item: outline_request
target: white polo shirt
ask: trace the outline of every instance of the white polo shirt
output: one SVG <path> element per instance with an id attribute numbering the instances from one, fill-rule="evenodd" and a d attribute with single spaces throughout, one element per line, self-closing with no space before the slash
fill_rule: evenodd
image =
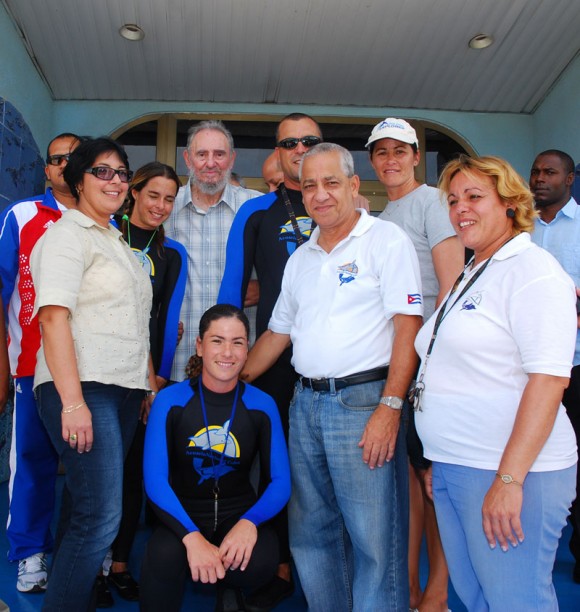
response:
<path id="1" fill-rule="evenodd" d="M 577 330 L 575 285 L 551 254 L 531 243 L 529 234 L 525 233 L 517 236 L 497 252 L 479 278 L 451 309 L 455 296 L 450 300 L 425 371 L 422 410 L 416 413 L 416 425 L 427 457 L 431 460 L 496 471 L 512 431 L 522 394 L 532 372 L 568 378 L 571 369 Z M 547 471 L 567 468 L 576 462 L 576 446 L 574 432 L 561 404 L 552 431 L 530 471 Z M 424 361 L 436 318 L 436 312 L 419 331 L 415 344 L 419 357 Z M 457 297 L 476 267 L 456 290 Z"/>
<path id="2" fill-rule="evenodd" d="M 349 235 L 328 253 L 318 245 L 320 230 L 317 226 L 309 241 L 300 246 L 289 259 L 284 272 L 281 291 L 268 326 L 274 332 L 290 335 L 293 345 L 292 363 L 298 373 L 311 378 L 344 376 L 389 364 L 394 335 L 393 316 L 399 314 L 422 316 L 421 284 L 417 256 L 409 237 L 394 224 L 371 217 L 360 208 L 360 219 Z"/>

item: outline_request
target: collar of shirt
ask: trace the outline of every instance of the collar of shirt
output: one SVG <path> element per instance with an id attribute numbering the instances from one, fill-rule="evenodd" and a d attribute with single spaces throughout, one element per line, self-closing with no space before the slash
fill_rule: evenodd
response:
<path id="1" fill-rule="evenodd" d="M 110 223 L 107 228 L 104 228 L 95 221 L 80 211 L 75 209 L 70 209 L 66 211 L 67 219 L 74 221 L 78 225 L 85 228 L 94 227 L 104 231 L 108 231 L 116 238 L 122 239 L 122 234 L 115 226 Z"/>
<path id="2" fill-rule="evenodd" d="M 564 216 L 569 218 L 574 219 L 577 213 L 578 205 L 574 198 L 571 197 L 567 204 L 557 212 L 553 220 L 548 223 L 544 221 L 539 217 L 535 220 L 540 224 L 544 226 L 548 226 Z"/>
<path id="3" fill-rule="evenodd" d="M 200 214 L 206 214 L 207 211 L 200 209 L 193 204 L 191 193 L 191 184 L 190 181 L 180 188 L 174 204 L 174 213 L 178 213 L 188 205 L 196 212 Z M 235 187 L 228 183 L 227 183 L 219 201 L 214 204 L 210 208 L 217 206 L 222 202 L 228 206 L 233 212 L 236 212 L 235 203 L 236 199 L 235 194 Z"/>
<path id="4" fill-rule="evenodd" d="M 339 244 L 341 244 L 352 237 L 360 236 L 367 232 L 374 223 L 375 219 L 367 213 L 367 211 L 363 209 L 356 209 L 360 213 L 360 217 L 353 229 L 350 232 Z M 322 249 L 318 246 L 318 242 L 320 235 L 320 229 L 317 225 L 313 231 L 312 231 L 310 239 L 305 244 L 311 249 Z"/>

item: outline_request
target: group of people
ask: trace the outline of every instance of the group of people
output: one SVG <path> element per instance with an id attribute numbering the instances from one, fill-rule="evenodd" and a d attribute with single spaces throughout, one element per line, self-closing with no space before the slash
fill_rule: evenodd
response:
<path id="1" fill-rule="evenodd" d="M 370 215 L 348 150 L 325 141 L 316 120 L 295 112 L 278 123 L 274 155 L 263 168 L 272 192 L 264 195 L 229 182 L 235 158 L 232 136 L 220 121 L 203 121 L 190 129 L 185 158 L 190 177 L 183 187 L 171 167 L 153 161 L 132 174 L 124 148 L 111 139 L 60 134 L 48 145 L 46 173 L 52 185 L 43 196 L 12 205 L 0 219 L 0 277 L 8 327 L 8 355 L 16 389 L 8 523 L 9 559 L 19 562 L 17 588 L 24 592 L 45 591 L 44 610 L 82 610 L 111 604 L 108 583 L 146 610 L 180 610 L 187 579 L 218 584 L 216 610 L 269 610 L 293 592 L 292 558 L 310 610 L 447 610 L 448 576 L 469 611 L 558 609 L 551 575 L 560 536 L 575 495 L 580 383 L 576 303 L 580 277 L 576 254 L 580 217 L 570 192 L 575 164 L 566 154 L 552 149 L 536 157 L 528 185 L 502 158 L 461 156 L 443 169 L 438 189 L 420 184 L 413 173 L 420 160 L 419 141 L 411 124 L 391 117 L 374 126 L 367 143 L 371 163 L 389 198 L 379 219 Z M 129 554 L 142 506 L 142 483 L 159 522 L 149 540 L 138 585 L 128 570 Z M 50 534 L 58 460 L 67 473 L 55 543 Z M 431 570 L 424 592 L 419 585 L 419 548 L 425 529 Z M 580 517 L 573 503 L 575 578 L 580 581 Z M 1 350 L 0 402 L 8 380 L 6 351 Z M 256 344 L 250 349 L 251 327 L 243 308 L 255 307 Z M 100 575 L 107 554 L 112 559 L 107 579 Z M 49 574 L 46 554 L 54 553 Z M 474 253 L 465 266 L 465 248 Z"/>

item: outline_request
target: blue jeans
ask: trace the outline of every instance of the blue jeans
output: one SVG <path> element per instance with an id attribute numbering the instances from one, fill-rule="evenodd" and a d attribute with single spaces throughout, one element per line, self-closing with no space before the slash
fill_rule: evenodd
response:
<path id="1" fill-rule="evenodd" d="M 88 609 L 94 582 L 103 560 L 117 533 L 121 517 L 123 468 L 123 461 L 134 433 L 144 392 L 93 382 L 81 382 L 84 398 L 91 411 L 94 440 L 91 452 L 80 454 L 62 439 L 61 414 L 61 401 L 53 382 L 39 385 L 36 392 L 40 416 L 66 470 L 66 497 L 63 501 L 54 557 L 43 607 L 45 611 L 83 611 Z"/>
<path id="2" fill-rule="evenodd" d="M 373 611 L 407 612 L 409 603 L 407 558 L 408 528 L 408 476 L 403 426 L 400 427 L 395 456 L 387 465 L 371 470 L 362 460 L 362 449 L 357 446 L 367 422 L 377 406 L 384 386 L 384 380 L 347 387 L 341 391 L 316 392 L 297 383 L 290 409 L 289 447 L 292 482 L 292 495 L 289 506 L 290 545 L 310 612 Z"/>
<path id="3" fill-rule="evenodd" d="M 559 540 L 575 490 L 576 466 L 552 472 L 529 472 L 524 483 L 521 521 L 524 534 L 524 542 L 504 553 L 499 546 L 491 550 L 483 533 L 481 510 L 485 495 L 496 477 L 495 472 L 456 465 L 433 462 L 433 486 L 435 507 L 442 542 L 454 588 L 470 612 L 554 612 L 559 609 L 552 579 L 552 573 Z"/>

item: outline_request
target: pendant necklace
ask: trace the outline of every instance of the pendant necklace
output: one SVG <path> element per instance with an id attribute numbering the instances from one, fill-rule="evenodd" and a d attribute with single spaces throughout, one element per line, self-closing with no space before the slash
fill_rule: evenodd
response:
<path id="1" fill-rule="evenodd" d="M 144 249 L 139 250 L 131 245 L 130 227 L 131 223 L 127 218 L 127 239 L 129 247 L 134 251 L 135 255 L 140 263 L 142 267 L 145 267 L 147 260 L 146 256 L 150 249 L 150 246 L 158 230 L 158 227 L 154 230 L 147 244 Z"/>

